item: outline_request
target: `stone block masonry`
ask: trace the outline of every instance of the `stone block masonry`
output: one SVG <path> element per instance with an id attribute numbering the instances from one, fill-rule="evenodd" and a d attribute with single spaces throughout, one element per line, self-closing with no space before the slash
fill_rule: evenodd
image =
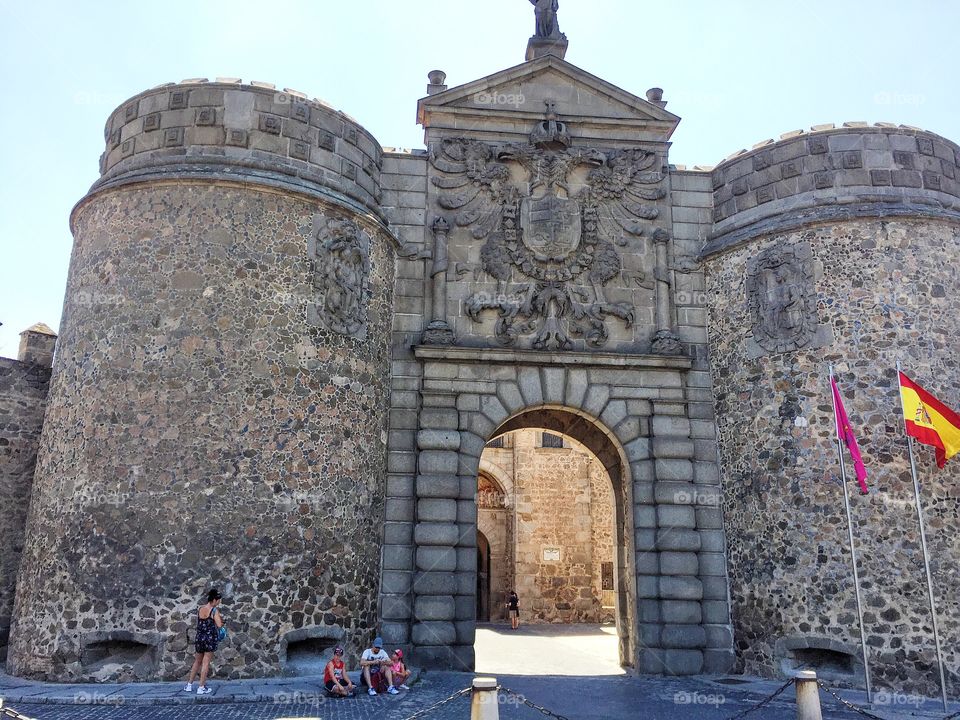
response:
<path id="1" fill-rule="evenodd" d="M 56 335 L 45 326 L 37 325 L 21 333 L 21 342 L 17 360 L 0 358 L 0 509 L 0 637 L 0 664 L 5 660 L 14 605 L 17 572 L 24 543 L 27 511 L 29 506 L 37 455 L 50 380 L 53 351 Z"/>

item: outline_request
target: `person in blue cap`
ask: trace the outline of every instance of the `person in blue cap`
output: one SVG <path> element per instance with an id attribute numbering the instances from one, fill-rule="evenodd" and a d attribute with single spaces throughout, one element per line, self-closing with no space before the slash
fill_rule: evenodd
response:
<path id="1" fill-rule="evenodd" d="M 384 691 L 394 695 L 399 694 L 398 689 L 394 687 L 391 668 L 392 663 L 390 657 L 383 649 L 383 641 L 381 637 L 376 637 L 371 648 L 366 649 L 362 654 L 360 663 L 362 675 L 362 683 L 368 687 L 368 694 L 374 696 Z"/>

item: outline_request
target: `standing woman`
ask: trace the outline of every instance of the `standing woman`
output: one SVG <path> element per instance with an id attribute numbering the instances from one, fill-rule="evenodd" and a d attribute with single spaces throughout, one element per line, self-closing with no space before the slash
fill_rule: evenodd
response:
<path id="1" fill-rule="evenodd" d="M 207 603 L 198 609 L 198 617 L 195 641 L 195 658 L 184 691 L 192 693 L 194 680 L 199 670 L 200 676 L 197 695 L 209 694 L 213 691 L 205 686 L 211 662 L 219 641 L 223 620 L 218 610 L 222 597 L 218 589 L 214 588 L 208 592 Z"/>
<path id="2" fill-rule="evenodd" d="M 514 590 L 511 590 L 508 600 L 507 605 L 512 628 L 514 630 L 518 629 L 519 623 L 519 598 L 517 594 Z"/>

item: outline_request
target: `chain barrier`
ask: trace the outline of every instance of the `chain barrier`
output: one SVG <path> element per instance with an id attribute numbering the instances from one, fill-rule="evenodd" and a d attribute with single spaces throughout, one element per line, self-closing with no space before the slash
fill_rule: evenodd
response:
<path id="1" fill-rule="evenodd" d="M 789 687 L 795 682 L 791 679 L 786 682 L 770 695 L 755 705 L 725 719 L 726 720 L 737 720 L 761 709 L 770 703 L 784 692 Z"/>
<path id="2" fill-rule="evenodd" d="M 0 699 L 0 718 L 4 719 L 19 720 L 32 720 L 27 716 L 22 714 L 11 708 L 4 706 L 2 699 Z"/>
<path id="3" fill-rule="evenodd" d="M 539 712 L 543 715 L 557 720 L 570 720 L 564 716 L 555 713 L 530 701 L 524 696 L 509 689 L 498 685 L 497 690 L 502 692 L 508 696 L 517 700 L 524 705 Z"/>
<path id="4" fill-rule="evenodd" d="M 544 707 L 533 703 L 524 696 L 503 686 L 497 686 L 496 690 L 553 720 L 569 720 L 565 716 L 555 713 Z M 871 720 L 888 720 L 845 699 L 822 681 L 818 679 L 817 684 L 835 700 L 848 709 Z M 724 720 L 739 720 L 765 707 L 782 694 L 795 682 L 791 679 L 787 681 L 768 696 L 753 706 L 727 718 Z M 404 720 L 417 720 L 450 703 L 473 692 L 472 688 L 465 688 L 435 704 L 403 719 Z M 19 720 L 30 720 L 13 710 L 0 706 L 0 718 L 13 718 Z M 946 717 L 942 720 L 960 720 L 960 710 Z"/>
<path id="5" fill-rule="evenodd" d="M 449 697 L 429 707 L 419 711 L 403 719 L 404 720 L 416 720 L 423 717 L 432 712 L 472 692 L 472 688 L 465 688 L 455 693 Z"/>
<path id="6" fill-rule="evenodd" d="M 846 700 L 822 681 L 818 679 L 817 682 L 818 686 L 824 690 L 838 702 L 849 709 L 859 714 L 872 720 L 888 720 L 869 711 Z"/>
<path id="7" fill-rule="evenodd" d="M 818 686 L 824 690 L 839 703 L 847 708 L 860 715 L 875 720 L 888 720 L 865 709 L 843 698 L 835 691 L 829 687 L 823 681 L 817 680 Z M 943 720 L 957 720 L 960 716 L 960 710 L 943 718 Z"/>

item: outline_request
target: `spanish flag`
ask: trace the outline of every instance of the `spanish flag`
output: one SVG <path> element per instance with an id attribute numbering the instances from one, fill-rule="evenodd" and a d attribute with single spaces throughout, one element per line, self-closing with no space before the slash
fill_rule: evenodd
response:
<path id="1" fill-rule="evenodd" d="M 946 462 L 960 451 L 960 416 L 914 382 L 901 371 L 899 379 L 906 431 L 908 435 L 914 437 L 918 442 L 935 447 L 937 466 L 943 468 Z"/>

